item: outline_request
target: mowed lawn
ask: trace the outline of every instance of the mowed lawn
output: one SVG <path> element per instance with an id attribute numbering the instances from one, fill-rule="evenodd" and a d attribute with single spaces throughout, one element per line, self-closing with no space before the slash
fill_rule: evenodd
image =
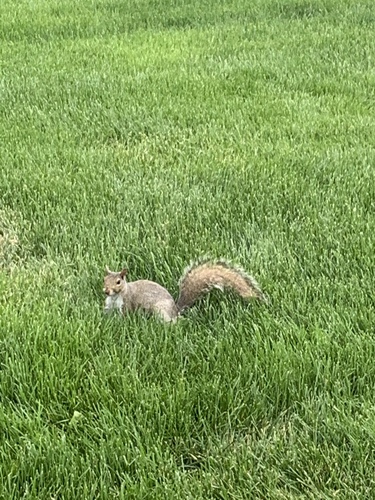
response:
<path id="1" fill-rule="evenodd" d="M 1 0 L 0 11 L 0 498 L 15 499 L 358 499 L 375 498 L 375 104 L 375 14 L 373 0 L 228 0 L 145 0 L 134 2 L 115 0 Z M 106 264 L 115 271 L 127 265 L 130 279 L 155 279 L 177 297 L 179 277 L 187 263 L 203 255 L 225 257 L 239 263 L 258 280 L 270 300 L 268 305 L 241 302 L 232 294 L 212 293 L 172 326 L 140 315 L 104 317 L 102 283 Z"/>

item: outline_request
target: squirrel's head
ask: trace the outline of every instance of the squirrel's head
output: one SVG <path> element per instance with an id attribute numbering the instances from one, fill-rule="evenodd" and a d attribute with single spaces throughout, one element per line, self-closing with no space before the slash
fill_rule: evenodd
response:
<path id="1" fill-rule="evenodd" d="M 103 292 L 108 296 L 116 295 L 122 290 L 126 282 L 126 278 L 125 277 L 127 273 L 127 269 L 124 269 L 120 272 L 112 272 L 106 267 L 106 274 L 104 278 L 104 285 Z"/>

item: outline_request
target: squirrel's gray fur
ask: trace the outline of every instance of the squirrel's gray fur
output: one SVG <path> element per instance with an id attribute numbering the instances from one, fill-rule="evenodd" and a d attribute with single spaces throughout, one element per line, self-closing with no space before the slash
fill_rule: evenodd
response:
<path id="1" fill-rule="evenodd" d="M 266 300 L 257 282 L 241 268 L 224 259 L 214 260 L 204 259 L 192 263 L 186 268 L 179 282 L 179 295 L 177 303 L 165 288 L 154 282 L 146 280 L 141 280 L 130 282 L 126 281 L 127 269 L 117 272 L 112 272 L 106 269 L 103 292 L 107 295 L 104 309 L 107 313 L 112 309 L 117 309 L 122 313 L 139 309 L 154 313 L 167 322 L 175 322 L 180 314 L 186 309 L 192 306 L 200 296 L 215 288 L 222 290 L 230 288 L 244 299 L 257 298 L 261 300 Z"/>

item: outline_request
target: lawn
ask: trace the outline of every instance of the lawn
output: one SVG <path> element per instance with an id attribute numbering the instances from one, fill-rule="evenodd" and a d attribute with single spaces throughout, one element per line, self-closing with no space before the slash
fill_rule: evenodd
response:
<path id="1" fill-rule="evenodd" d="M 375 497 L 375 58 L 375 14 L 372 0 L 227 0 L 145 0 L 130 2 L 123 0 L 1 0 L 0 17 L 0 498 L 49 500 L 78 499 L 367 499 Z M 146 278 L 162 284 L 177 298 L 179 277 L 187 263 L 204 255 L 227 258 L 238 263 L 257 279 L 270 300 L 268 305 L 242 302 L 232 294 L 212 293 L 172 326 L 136 313 L 125 318 L 103 314 L 103 280 L 105 265 L 116 271 L 126 266 L 131 280 Z"/>

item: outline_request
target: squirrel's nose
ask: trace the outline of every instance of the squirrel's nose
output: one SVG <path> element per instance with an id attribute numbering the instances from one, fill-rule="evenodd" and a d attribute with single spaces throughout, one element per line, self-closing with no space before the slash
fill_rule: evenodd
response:
<path id="1" fill-rule="evenodd" d="M 109 295 L 109 289 L 107 288 L 103 288 L 103 292 L 107 295 Z"/>

